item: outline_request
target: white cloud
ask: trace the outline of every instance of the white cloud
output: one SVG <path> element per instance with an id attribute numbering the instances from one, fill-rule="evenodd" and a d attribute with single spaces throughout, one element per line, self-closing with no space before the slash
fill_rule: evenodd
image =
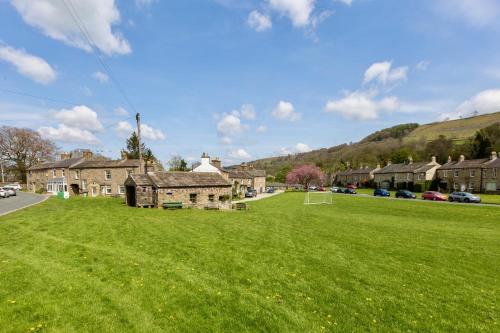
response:
<path id="1" fill-rule="evenodd" d="M 483 27 L 491 25 L 498 25 L 500 18 L 500 2 L 497 0 L 435 0 L 432 4 L 442 16 L 461 19 L 471 26 L 479 27 Z"/>
<path id="2" fill-rule="evenodd" d="M 364 75 L 364 84 L 371 83 L 369 82 L 376 81 L 383 85 L 390 83 L 399 81 L 403 81 L 407 79 L 407 75 L 408 67 L 405 66 L 392 69 L 392 62 L 387 61 L 385 62 L 375 63 L 370 66 L 366 71 Z"/>
<path id="3" fill-rule="evenodd" d="M 292 22 L 294 26 L 299 27 L 304 27 L 310 24 L 310 18 L 315 6 L 315 0 L 267 0 L 269 4 L 272 9 L 278 12 L 282 15 L 287 16 Z"/>
<path id="4" fill-rule="evenodd" d="M 422 60 L 415 66 L 416 69 L 420 71 L 426 71 L 431 63 L 430 61 Z"/>
<path id="5" fill-rule="evenodd" d="M 14 66 L 20 74 L 31 79 L 36 82 L 43 84 L 48 84 L 54 81 L 57 76 L 56 71 L 43 59 L 39 57 L 26 53 L 26 51 L 8 46 L 4 46 L 0 45 L 0 60 L 6 61 Z"/>
<path id="6" fill-rule="evenodd" d="M 153 128 L 150 126 L 146 124 L 141 124 L 141 134 L 143 138 L 155 141 L 159 140 L 163 140 L 167 138 L 165 135 L 161 130 Z"/>
<path id="7" fill-rule="evenodd" d="M 267 132 L 267 126 L 263 125 L 261 125 L 257 127 L 256 130 L 257 133 L 263 133 Z"/>
<path id="8" fill-rule="evenodd" d="M 65 2 L 58 0 L 11 0 L 12 4 L 26 23 L 39 29 L 46 35 L 65 44 L 83 49 L 89 53 L 94 46 L 105 54 L 109 55 L 114 54 L 127 54 L 131 52 L 131 48 L 129 42 L 122 36 L 120 32 L 112 30 L 114 26 L 120 23 L 120 13 L 113 0 L 96 0 L 74 1 Z M 77 17 L 84 24 L 93 45 L 90 45 L 86 38 L 81 33 L 72 16 L 68 11 L 65 3 L 69 4 L 71 10 L 74 10 Z"/>
<path id="9" fill-rule="evenodd" d="M 251 104 L 243 104 L 239 112 L 241 117 L 248 120 L 255 120 L 256 118 L 256 113 L 253 105 Z"/>
<path id="10" fill-rule="evenodd" d="M 245 129 L 241 122 L 240 118 L 236 114 L 230 113 L 232 114 L 227 114 L 223 116 L 217 124 L 217 128 L 218 134 L 222 137 L 236 136 L 242 133 Z"/>
<path id="11" fill-rule="evenodd" d="M 338 113 L 348 119 L 367 120 L 377 119 L 379 111 L 394 111 L 400 106 L 397 97 L 387 97 L 380 100 L 375 100 L 373 93 L 357 91 L 349 93 L 346 93 L 344 98 L 328 101 L 325 107 L 325 111 L 331 113 Z"/>
<path id="12" fill-rule="evenodd" d="M 118 107 L 114 109 L 114 114 L 118 116 L 129 116 L 130 114 L 125 108 L 121 107 Z"/>
<path id="13" fill-rule="evenodd" d="M 116 129 L 116 130 L 119 136 L 124 138 L 129 137 L 134 130 L 134 129 L 130 123 L 126 121 L 121 121 L 117 124 Z"/>
<path id="14" fill-rule="evenodd" d="M 353 0 L 333 0 L 336 2 L 340 2 L 348 6 L 351 6 L 353 2 Z"/>
<path id="15" fill-rule="evenodd" d="M 233 140 L 231 138 L 227 137 L 222 137 L 220 140 L 221 143 L 227 145 L 228 145 L 232 144 Z"/>
<path id="16" fill-rule="evenodd" d="M 312 150 L 307 144 L 301 143 L 297 143 L 295 147 L 295 150 L 299 153 L 303 153 L 308 152 Z"/>
<path id="17" fill-rule="evenodd" d="M 109 80 L 109 76 L 102 72 L 98 71 L 94 73 L 93 72 L 92 77 L 102 83 L 107 83 Z"/>
<path id="18" fill-rule="evenodd" d="M 58 127 L 41 127 L 37 130 L 41 136 L 47 139 L 68 143 L 81 143 L 86 144 L 95 145 L 99 144 L 99 141 L 92 132 L 78 127 L 67 126 L 63 124 L 59 124 Z"/>
<path id="19" fill-rule="evenodd" d="M 247 22 L 250 27 L 256 31 L 261 32 L 268 30 L 272 28 L 272 23 L 271 18 L 267 15 L 263 14 L 256 10 L 255 10 L 250 13 L 248 17 Z"/>
<path id="20" fill-rule="evenodd" d="M 468 117 L 473 115 L 476 111 L 480 114 L 485 114 L 492 113 L 500 111 L 500 89 L 489 89 L 481 92 L 469 99 L 460 104 L 453 112 L 442 114 L 440 118 L 441 120 L 450 119 L 457 119 L 463 117 Z"/>
<path id="21" fill-rule="evenodd" d="M 243 149 L 240 148 L 240 149 L 233 150 L 228 153 L 228 158 L 232 159 L 233 160 L 247 160 L 251 158 L 251 155 Z"/>
<path id="22" fill-rule="evenodd" d="M 141 127 L 141 138 L 155 141 L 162 140 L 166 139 L 166 135 L 160 130 L 152 127 L 142 122 Z M 120 121 L 115 128 L 117 134 L 121 137 L 129 137 L 132 132 L 136 130 L 136 128 L 132 126 L 129 122 L 125 121 Z"/>
<path id="23" fill-rule="evenodd" d="M 99 121 L 97 113 L 85 105 L 76 106 L 71 109 L 63 109 L 59 111 L 54 112 L 53 118 L 57 120 L 61 123 L 68 126 L 73 127 L 77 127 L 85 130 L 96 131 L 102 131 L 103 127 L 100 121 Z"/>
<path id="24" fill-rule="evenodd" d="M 276 119 L 283 120 L 295 121 L 300 119 L 301 118 L 301 114 L 296 112 L 294 107 L 292 103 L 285 101 L 280 101 L 273 111 L 272 112 L 272 116 L 276 118 Z"/>

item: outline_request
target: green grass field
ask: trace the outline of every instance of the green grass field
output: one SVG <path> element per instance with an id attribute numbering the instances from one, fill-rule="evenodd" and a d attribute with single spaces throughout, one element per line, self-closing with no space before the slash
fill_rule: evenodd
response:
<path id="1" fill-rule="evenodd" d="M 118 199 L 52 199 L 40 205 L 0 218 L 0 332 L 244 332 L 248 331 L 293 332 L 500 332 L 500 208 L 422 203 L 334 195 L 334 205 L 303 206 L 304 193 L 288 193 L 252 203 L 249 212 L 221 212 L 190 210 L 172 211 L 128 208 Z"/>

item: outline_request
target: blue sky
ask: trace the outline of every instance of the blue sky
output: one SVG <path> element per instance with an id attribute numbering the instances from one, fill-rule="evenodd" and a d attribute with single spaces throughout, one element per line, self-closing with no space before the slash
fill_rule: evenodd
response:
<path id="1" fill-rule="evenodd" d="M 411 1 L 381 0 L 203 0 L 174 1 L 51 0 L 0 0 L 0 125 L 31 127 L 66 150 L 85 146 L 116 158 L 133 126 L 134 109 L 142 114 L 144 139 L 163 162 L 176 153 L 194 162 L 204 152 L 223 158 L 226 164 L 281 154 L 295 153 L 357 140 L 378 129 L 406 122 L 423 123 L 471 115 L 475 111 L 482 113 L 500 111 L 500 0 L 433 0 Z M 77 21 L 89 36 L 88 41 L 78 28 Z M 102 68 L 101 57 L 109 71 Z"/>

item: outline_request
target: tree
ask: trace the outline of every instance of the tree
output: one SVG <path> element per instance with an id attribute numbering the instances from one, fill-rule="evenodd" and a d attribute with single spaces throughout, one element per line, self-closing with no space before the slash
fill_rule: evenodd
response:
<path id="1" fill-rule="evenodd" d="M 292 169 L 291 166 L 287 166 L 289 165 L 283 167 L 278 170 L 275 176 L 275 181 L 279 183 L 285 183 L 287 175 L 291 170 Z"/>
<path id="2" fill-rule="evenodd" d="M 12 166 L 15 170 L 16 176 L 21 182 L 26 182 L 26 177 L 27 171 L 30 167 L 34 166 L 43 160 L 52 159 L 56 149 L 56 145 L 51 141 L 43 139 L 40 134 L 32 130 L 12 127 L 4 126 L 0 128 L 0 160 L 8 166 Z"/>
<path id="3" fill-rule="evenodd" d="M 454 145 L 452 139 L 447 139 L 444 135 L 440 135 L 439 138 L 429 142 L 426 144 L 425 151 L 426 157 L 427 159 L 432 156 L 436 156 L 437 162 L 443 164 L 447 162 L 448 157 L 453 149 Z"/>
<path id="4" fill-rule="evenodd" d="M 320 168 L 314 165 L 305 165 L 299 166 L 295 168 L 289 172 L 286 178 L 286 182 L 289 184 L 301 184 L 307 189 L 311 184 L 322 185 L 324 179 L 324 175 Z"/>
<path id="5" fill-rule="evenodd" d="M 188 168 L 187 163 L 182 157 L 178 155 L 174 155 L 168 162 L 169 167 L 169 171 L 188 171 Z"/>
<path id="6" fill-rule="evenodd" d="M 127 148 L 122 150 L 122 153 L 124 153 L 128 159 L 139 159 L 139 139 L 135 131 L 134 131 L 128 139 L 127 138 L 126 144 Z M 142 152 L 146 152 L 146 147 L 144 143 L 142 141 L 141 146 L 141 148 Z"/>

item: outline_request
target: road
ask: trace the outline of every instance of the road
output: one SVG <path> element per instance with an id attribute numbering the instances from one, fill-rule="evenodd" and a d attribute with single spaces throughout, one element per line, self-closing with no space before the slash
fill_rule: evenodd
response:
<path id="1" fill-rule="evenodd" d="M 276 191 L 273 193 L 262 193 L 253 198 L 245 198 L 241 200 L 234 202 L 246 202 L 255 201 L 268 198 L 279 194 L 284 193 L 284 191 Z"/>
<path id="2" fill-rule="evenodd" d="M 17 195 L 9 198 L 4 198 L 0 199 L 0 216 L 10 213 L 14 211 L 22 209 L 41 202 L 46 200 L 47 196 L 40 195 L 32 193 L 18 192 Z"/>

